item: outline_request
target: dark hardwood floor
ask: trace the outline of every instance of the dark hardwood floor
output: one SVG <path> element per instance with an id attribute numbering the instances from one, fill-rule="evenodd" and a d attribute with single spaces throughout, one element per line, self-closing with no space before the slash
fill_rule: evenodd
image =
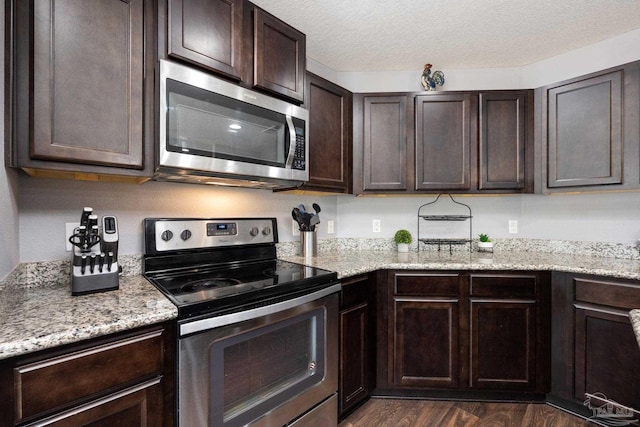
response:
<path id="1" fill-rule="evenodd" d="M 564 412 L 545 404 L 474 402 L 383 399 L 371 399 L 340 423 L 338 427 L 417 427 L 553 427 L 557 426 L 568 427 L 591 427 L 597 425 L 583 419 Z"/>

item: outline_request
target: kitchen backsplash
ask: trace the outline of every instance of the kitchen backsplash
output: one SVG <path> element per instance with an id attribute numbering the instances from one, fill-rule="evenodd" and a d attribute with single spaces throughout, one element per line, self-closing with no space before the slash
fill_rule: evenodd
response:
<path id="1" fill-rule="evenodd" d="M 532 252 L 566 254 L 595 257 L 640 260 L 640 251 L 636 245 L 617 243 L 587 242 L 533 239 L 494 239 L 495 243 L 494 252 Z M 62 285 L 69 285 L 69 276 L 70 262 L 67 258 L 59 261 L 31 262 L 19 264 L 0 284 L 0 288 L 9 286 L 22 287 L 28 287 Z M 318 255 L 355 250 L 380 251 L 396 251 L 396 245 L 391 238 L 327 238 L 318 240 Z M 123 268 L 122 275 L 127 276 L 138 275 L 142 273 L 142 254 L 138 255 L 120 255 L 118 261 Z M 297 256 L 300 252 L 300 245 L 298 241 L 278 243 L 277 248 L 277 257 Z M 437 246 L 423 245 L 420 250 L 437 251 Z M 453 251 L 468 251 L 468 246 L 453 246 Z M 410 246 L 410 250 L 417 251 L 417 244 L 415 240 Z M 440 250 L 449 251 L 448 246 Z M 474 251 L 477 249 L 474 242 Z"/>

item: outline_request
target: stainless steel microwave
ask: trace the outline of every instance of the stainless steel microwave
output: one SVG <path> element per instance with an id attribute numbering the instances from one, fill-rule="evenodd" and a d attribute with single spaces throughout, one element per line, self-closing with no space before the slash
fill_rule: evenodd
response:
<path id="1" fill-rule="evenodd" d="M 154 179 L 161 180 L 272 188 L 296 187 L 309 179 L 308 144 L 309 112 L 298 106 L 233 84 L 187 66 L 160 59 L 159 66 L 159 144 Z"/>

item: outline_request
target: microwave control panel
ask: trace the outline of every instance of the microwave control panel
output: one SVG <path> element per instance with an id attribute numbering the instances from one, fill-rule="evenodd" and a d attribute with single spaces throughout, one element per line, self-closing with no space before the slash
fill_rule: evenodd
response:
<path id="1" fill-rule="evenodd" d="M 295 130 L 296 136 L 294 158 L 292 168 L 300 170 L 305 170 L 306 156 L 305 137 L 304 132 L 304 128 L 296 127 Z"/>

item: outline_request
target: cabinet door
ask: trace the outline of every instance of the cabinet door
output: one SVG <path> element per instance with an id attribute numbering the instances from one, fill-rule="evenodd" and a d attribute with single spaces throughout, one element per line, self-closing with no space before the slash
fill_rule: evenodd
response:
<path id="1" fill-rule="evenodd" d="M 394 297 L 393 338 L 393 352 L 392 356 L 394 371 L 394 385 L 399 386 L 446 388 L 457 388 L 459 384 L 459 346 L 458 342 L 459 318 L 458 299 L 439 300 L 417 299 Z"/>
<path id="2" fill-rule="evenodd" d="M 547 89 L 547 118 L 546 122 L 547 152 L 547 187 L 567 187 L 591 185 L 622 184 L 623 139 L 622 124 L 623 100 L 622 89 L 623 71 L 616 71 L 610 73 Z"/>
<path id="3" fill-rule="evenodd" d="M 313 74 L 307 72 L 306 83 L 306 106 L 310 114 L 309 125 L 309 180 L 303 187 L 308 188 L 316 187 L 330 191 L 348 193 L 351 182 L 350 175 L 351 161 L 350 157 L 351 147 L 352 121 L 352 97 L 351 92 Z"/>
<path id="4" fill-rule="evenodd" d="M 535 300 L 508 301 L 472 299 L 470 307 L 471 313 L 471 386 L 475 388 L 496 389 L 534 389 L 536 382 L 535 370 L 536 366 L 535 354 L 536 332 L 536 321 L 535 317 L 536 305 Z"/>
<path id="5" fill-rule="evenodd" d="M 476 152 L 475 143 L 477 139 L 475 110 L 472 105 L 472 96 L 468 94 L 451 94 L 449 95 L 424 95 L 415 97 L 415 115 L 416 125 L 415 142 L 416 164 L 416 190 L 442 190 L 446 189 L 469 190 L 472 186 L 472 178 L 475 174 L 476 168 L 475 164 Z"/>
<path id="6" fill-rule="evenodd" d="M 242 51 L 243 0 L 169 0 L 168 15 L 168 54 L 175 57 L 201 65 L 209 69 L 236 79 L 241 79 Z"/>
<path id="7" fill-rule="evenodd" d="M 391 191 L 407 190 L 407 116 L 408 98 L 404 96 L 364 96 L 363 101 L 363 124 L 362 135 L 357 138 L 362 138 L 362 145 L 358 147 L 362 161 L 362 174 L 354 174 L 356 179 L 360 179 L 361 183 L 357 186 L 354 182 L 354 187 L 360 187 L 365 191 L 393 190 Z"/>
<path id="8" fill-rule="evenodd" d="M 512 190 L 523 189 L 525 185 L 526 153 L 526 136 L 528 100 L 527 91 L 514 91 L 510 92 L 482 92 L 479 96 L 479 151 L 480 161 L 479 190 L 491 189 Z"/>
<path id="9" fill-rule="evenodd" d="M 144 100 L 145 52 L 145 30 L 152 22 L 145 23 L 146 18 L 145 0 L 96 0 L 89 3 L 66 0 L 33 2 L 33 41 L 32 134 L 30 138 L 30 158 L 66 162 L 114 166 L 124 168 L 141 169 L 143 165 L 143 144 L 145 116 Z"/>
<path id="10" fill-rule="evenodd" d="M 369 387 L 370 376 L 369 371 L 369 342 L 368 338 L 369 320 L 368 316 L 369 306 L 366 302 L 340 311 L 340 379 L 338 392 L 339 396 L 339 413 L 343 414 L 358 403 L 367 398 L 370 392 Z"/>
<path id="11" fill-rule="evenodd" d="M 373 388 L 374 366 L 375 368 L 374 327 L 375 321 L 372 317 L 373 305 L 374 284 L 368 274 L 343 280 L 342 287 L 340 309 L 340 344 L 339 351 L 340 355 L 338 396 L 339 400 L 339 417 L 343 416 L 353 408 L 368 398 Z"/>
<path id="12" fill-rule="evenodd" d="M 574 277 L 573 282 L 575 291 L 574 314 L 575 318 L 574 359 L 574 399 L 579 400 L 587 400 L 585 393 L 603 395 L 608 399 L 629 407 L 640 408 L 640 374 L 637 369 L 640 364 L 640 354 L 628 314 L 628 310 L 640 306 L 640 287 L 636 281 L 623 281 L 611 279 Z"/>
<path id="13" fill-rule="evenodd" d="M 306 63 L 306 38 L 304 34 L 255 6 L 254 11 L 254 85 L 261 88 L 300 102 L 304 102 L 304 79 Z"/>
<path id="14" fill-rule="evenodd" d="M 599 395 L 603 394 L 608 399 L 630 408 L 640 408 L 640 374 L 638 370 L 640 363 L 640 352 L 628 315 L 628 311 L 612 309 L 584 304 L 577 304 L 575 311 L 575 399 L 582 400 L 587 400 L 586 393 Z"/>

